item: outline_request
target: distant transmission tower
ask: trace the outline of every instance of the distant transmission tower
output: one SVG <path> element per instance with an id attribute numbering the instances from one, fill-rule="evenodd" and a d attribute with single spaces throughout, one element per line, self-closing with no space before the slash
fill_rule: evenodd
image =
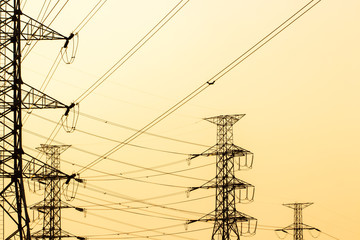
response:
<path id="1" fill-rule="evenodd" d="M 62 178 L 57 170 L 60 170 L 60 154 L 66 150 L 71 146 L 69 145 L 47 145 L 43 144 L 37 149 L 46 154 L 46 162 L 48 166 L 45 166 L 45 177 L 41 180 L 45 182 L 44 197 L 44 201 L 37 204 L 30 208 L 36 209 L 43 214 L 43 229 L 31 235 L 36 239 L 40 239 L 59 240 L 66 237 L 75 237 L 79 239 L 83 239 L 85 238 L 75 236 L 62 230 L 61 225 L 61 209 L 66 208 L 75 208 L 61 200 L 61 190 Z M 82 211 L 85 209 L 80 208 L 76 208 L 78 211 Z"/>
<path id="2" fill-rule="evenodd" d="M 240 236 L 247 235 L 253 235 L 256 231 L 257 219 L 249 216 L 236 210 L 236 202 L 253 201 L 254 190 L 254 186 L 235 177 L 235 159 L 237 159 L 239 170 L 245 168 L 252 168 L 253 156 L 251 152 L 233 144 L 233 125 L 245 115 L 243 113 L 236 115 L 222 115 L 204 119 L 210 122 L 217 125 L 217 142 L 214 146 L 202 153 L 192 155 L 190 159 L 200 156 L 209 156 L 216 155 L 216 177 L 203 185 L 199 187 L 195 187 L 188 189 L 191 191 L 201 188 L 207 189 L 216 188 L 216 194 L 215 211 L 212 212 L 197 220 L 188 220 L 188 224 L 199 221 L 207 222 L 214 221 L 214 225 L 211 240 L 221 240 L 240 239 Z M 236 194 L 237 190 L 239 194 L 237 199 Z"/>
<path id="3" fill-rule="evenodd" d="M 3 231 L 8 231 L 2 235 L 7 235 L 6 239 L 30 239 L 30 234 L 29 219 L 24 188 L 23 178 L 28 178 L 33 177 L 28 174 L 26 164 L 22 164 L 33 160 L 34 159 L 23 151 L 22 142 L 22 109 L 27 109 L 64 108 L 70 109 L 71 108 L 24 83 L 21 76 L 21 54 L 22 50 L 21 45 L 21 41 L 66 39 L 66 45 L 71 37 L 68 38 L 45 26 L 41 23 L 22 13 L 20 5 L 22 0 L 1 0 L 0 4 L 0 108 L 2 109 L 0 117 L 0 123 L 2 126 L 2 134 L 0 138 L 0 162 L 1 176 L 4 180 L 2 188 L 0 190 L 0 206 L 3 210 L 5 221 L 3 225 Z M 41 164 L 37 164 L 39 168 L 44 166 Z"/>
<path id="4" fill-rule="evenodd" d="M 289 232 L 287 231 L 293 231 L 293 239 L 296 240 L 303 240 L 303 230 L 312 230 L 321 231 L 318 229 L 310 226 L 303 223 L 302 212 L 303 209 L 313 204 L 314 203 L 291 203 L 287 204 L 283 204 L 283 205 L 292 209 L 294 209 L 294 223 L 282 229 L 278 229 L 274 231 L 281 231 L 287 233 Z"/>

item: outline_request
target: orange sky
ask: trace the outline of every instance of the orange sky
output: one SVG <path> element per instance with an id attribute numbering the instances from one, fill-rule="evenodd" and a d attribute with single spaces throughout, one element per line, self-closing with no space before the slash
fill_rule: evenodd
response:
<path id="1" fill-rule="evenodd" d="M 212 116 L 243 113 L 247 115 L 234 126 L 234 143 L 255 153 L 253 170 L 235 173 L 240 178 L 256 186 L 255 201 L 249 205 L 237 204 L 238 210 L 258 219 L 259 229 L 251 239 L 279 239 L 271 229 L 288 226 L 293 222 L 293 212 L 281 204 L 292 202 L 315 202 L 304 211 L 303 221 L 338 239 L 356 239 L 359 235 L 360 193 L 358 173 L 360 169 L 358 145 L 360 132 L 359 93 L 359 18 L 360 2 L 353 0 L 344 1 L 324 0 L 274 39 L 214 84 L 149 131 L 159 135 L 203 145 L 188 144 L 144 134 L 131 143 L 141 146 L 188 154 L 201 152 L 216 142 L 216 126 L 201 119 Z M 304 5 L 307 1 L 238 1 L 192 0 L 143 47 L 80 104 L 80 112 L 109 121 L 105 124 L 80 114 L 76 132 L 67 135 L 62 129 L 54 140 L 74 146 L 63 154 L 62 170 L 69 173 L 77 171 L 98 157 L 76 150 L 78 149 L 102 155 L 118 144 L 105 138 L 123 141 L 134 133 L 130 129 L 112 126 L 110 122 L 137 129 L 141 128 L 209 79 Z M 168 236 L 156 236 L 184 231 L 184 220 L 198 218 L 214 209 L 214 190 L 196 190 L 186 199 L 186 187 L 198 186 L 215 176 L 215 157 L 200 157 L 193 160 L 191 165 L 187 166 L 185 155 L 160 152 L 127 145 L 112 155 L 95 166 L 96 171 L 86 170 L 81 175 L 88 183 L 87 188 L 79 187 L 77 198 L 70 204 L 88 208 L 86 217 L 72 209 L 63 210 L 63 229 L 80 236 L 85 235 L 92 239 L 124 239 L 134 235 L 102 236 L 107 234 L 128 233 L 156 228 L 160 230 L 135 233 L 135 239 L 145 239 L 148 235 L 152 239 L 210 239 L 212 223 L 194 223 L 189 226 L 188 233 Z M 75 100 L 147 33 L 179 1 L 167 0 L 148 1 L 144 0 L 120 1 L 109 0 L 79 33 L 79 47 L 74 64 L 60 64 L 45 92 L 67 104 Z M 23 80 L 33 86 L 39 88 L 64 42 L 44 42 L 38 44 L 23 62 Z M 51 26 L 66 36 L 75 28 L 98 1 L 79 0 L 70 2 Z M 48 137 L 56 125 L 32 115 L 23 128 Z M 29 153 L 36 154 L 33 150 L 46 140 L 25 132 L 23 143 Z M 62 110 L 44 110 L 33 113 L 57 122 L 62 114 Z M 23 11 L 36 18 L 41 7 L 40 2 L 29 0 Z M 36 195 L 28 193 L 29 205 L 42 199 L 41 190 Z M 176 176 L 169 174 L 156 176 L 159 172 L 148 170 L 163 164 L 169 164 L 156 170 L 168 173 L 179 171 Z M 318 240 L 335 239 L 322 233 Z M 104 138 L 89 136 L 82 131 L 98 135 Z M 153 206 L 137 202 L 145 199 Z M 308 233 L 304 233 L 305 239 L 312 239 Z M 153 204 L 168 206 L 161 209 Z M 104 173 L 113 174 L 118 176 L 104 176 Z"/>

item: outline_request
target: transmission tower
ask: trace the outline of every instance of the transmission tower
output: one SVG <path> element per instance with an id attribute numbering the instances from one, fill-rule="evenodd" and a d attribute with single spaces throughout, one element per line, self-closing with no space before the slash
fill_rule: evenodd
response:
<path id="1" fill-rule="evenodd" d="M 0 4 L 0 108 L 2 109 L 0 117 L 3 130 L 0 140 L 0 162 L 1 176 L 4 180 L 3 186 L 0 192 L 0 205 L 4 212 L 5 222 L 3 231 L 11 232 L 2 234 L 7 235 L 6 239 L 30 239 L 30 234 L 29 219 L 23 181 L 23 179 L 33 177 L 28 174 L 26 164 L 31 161 L 37 161 L 23 151 L 22 144 L 22 109 L 67 108 L 67 113 L 71 106 L 68 106 L 54 99 L 24 83 L 21 76 L 21 54 L 22 50 L 21 41 L 40 40 L 46 40 L 65 39 L 67 44 L 71 37 L 66 37 L 21 12 L 20 0 L 1 0 Z M 43 165 L 39 162 L 38 167 L 42 169 Z M 61 174 L 65 177 L 69 177 L 67 174 Z"/>
<path id="2" fill-rule="evenodd" d="M 43 144 L 37 149 L 46 154 L 46 161 L 47 167 L 45 167 L 45 176 L 43 180 L 45 185 L 44 192 L 44 201 L 37 204 L 30 209 L 36 209 L 43 214 L 43 228 L 37 232 L 31 235 L 34 239 L 45 239 L 54 240 L 61 239 L 67 237 L 75 237 L 79 239 L 85 239 L 71 234 L 62 230 L 61 225 L 61 209 L 66 208 L 74 208 L 74 207 L 66 203 L 61 200 L 61 189 L 62 179 L 59 175 L 60 165 L 60 154 L 66 150 L 71 146 L 69 145 L 49 145 Z M 84 211 L 84 208 L 75 208 L 76 210 L 80 211 Z"/>
<path id="3" fill-rule="evenodd" d="M 233 125 L 245 115 L 240 114 L 236 115 L 222 115 L 204 119 L 209 122 L 217 125 L 217 144 L 200 154 L 193 154 L 190 159 L 200 156 L 209 156 L 216 155 L 216 177 L 199 187 L 191 187 L 188 192 L 201 188 L 208 189 L 215 188 L 216 192 L 215 210 L 201 218 L 196 220 L 188 220 L 188 224 L 199 221 L 207 222 L 214 221 L 214 225 L 211 240 L 223 240 L 240 239 L 240 236 L 247 235 L 254 235 L 256 230 L 257 219 L 256 219 L 236 210 L 236 202 L 249 202 L 253 201 L 254 190 L 254 186 L 235 177 L 235 159 L 238 159 L 238 166 L 239 170 L 252 168 L 253 154 L 249 151 L 233 144 Z M 238 197 L 235 195 L 238 191 Z"/>
<path id="4" fill-rule="evenodd" d="M 289 232 L 287 231 L 293 231 L 293 239 L 296 240 L 303 240 L 303 230 L 312 230 L 321 231 L 318 229 L 310 226 L 303 223 L 302 212 L 303 209 L 313 204 L 314 203 L 291 203 L 287 204 L 283 204 L 283 205 L 292 209 L 294 209 L 294 223 L 282 229 L 278 229 L 274 231 L 281 231 L 287 233 Z"/>

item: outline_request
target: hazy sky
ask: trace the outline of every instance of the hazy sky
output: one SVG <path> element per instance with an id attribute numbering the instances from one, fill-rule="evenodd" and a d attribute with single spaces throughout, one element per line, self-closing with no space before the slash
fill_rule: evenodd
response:
<path id="1" fill-rule="evenodd" d="M 324 0 L 262 48 L 215 83 L 154 127 L 148 132 L 165 137 L 143 134 L 131 143 L 138 146 L 125 146 L 92 168 L 82 172 L 81 177 L 87 180 L 86 188 L 80 184 L 75 200 L 69 204 L 87 208 L 86 216 L 72 209 L 62 210 L 63 229 L 79 236 L 87 236 L 91 239 L 157 239 L 210 239 L 213 223 L 192 223 L 185 234 L 184 224 L 187 219 L 197 219 L 214 210 L 215 203 L 214 190 L 197 190 L 186 196 L 187 188 L 201 185 L 215 176 L 215 157 L 198 157 L 187 166 L 187 154 L 200 153 L 216 143 L 216 126 L 201 119 L 207 117 L 229 114 L 247 114 L 234 127 L 234 143 L 253 152 L 255 156 L 253 169 L 249 171 L 236 171 L 237 177 L 254 185 L 256 189 L 254 202 L 250 204 L 238 204 L 236 209 L 258 219 L 258 232 L 251 239 L 278 239 L 273 229 L 291 225 L 294 212 L 281 204 L 292 202 L 315 202 L 304 210 L 303 223 L 316 227 L 333 237 L 323 234 L 317 239 L 357 239 L 360 235 L 359 222 L 360 206 L 359 119 L 360 82 L 359 78 L 360 2 L 355 0 L 342 1 Z M 80 103 L 80 113 L 75 132 L 70 134 L 61 129 L 54 142 L 72 145 L 62 156 L 62 171 L 73 174 L 107 152 L 134 133 L 130 128 L 140 129 L 208 80 L 308 2 L 300 0 L 245 1 L 190 0 L 177 14 L 138 51 L 100 86 Z M 78 50 L 73 64 L 60 63 L 45 92 L 68 105 L 74 101 L 120 59 L 180 1 L 169 0 L 108 0 L 97 13 L 79 33 Z M 39 89 L 65 41 L 41 41 L 23 61 L 23 80 Z M 56 125 L 37 116 L 58 122 L 64 110 L 44 110 L 35 112 L 24 125 L 24 147 L 30 153 L 36 156 L 35 148 L 47 140 L 30 132 L 34 132 L 48 138 Z M 50 27 L 65 35 L 69 35 L 99 1 L 93 0 L 70 0 Z M 44 1 L 28 0 L 23 12 L 36 18 Z M 28 192 L 28 203 L 32 204 L 42 199 L 42 189 L 35 194 Z M 55 10 L 44 23 L 49 24 L 54 17 Z M 311 239 L 311 234 L 304 232 L 305 239 Z M 60 1 L 57 10 L 67 1 Z M 156 151 L 152 149 L 169 151 L 174 153 Z M 40 222 L 34 229 L 42 228 Z"/>

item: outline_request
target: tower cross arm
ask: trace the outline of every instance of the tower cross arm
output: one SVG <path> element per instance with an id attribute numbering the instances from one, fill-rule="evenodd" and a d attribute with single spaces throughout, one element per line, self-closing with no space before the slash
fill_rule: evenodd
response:
<path id="1" fill-rule="evenodd" d="M 67 40 L 68 38 L 47 26 L 36 20 L 30 17 L 25 14 L 22 14 L 21 17 L 22 28 L 21 29 L 21 40 L 28 40 L 26 41 L 33 40 Z"/>
<path id="2" fill-rule="evenodd" d="M 313 227 L 306 224 L 300 223 L 300 225 L 299 223 L 297 227 L 295 224 L 292 224 L 284 228 L 280 229 L 276 229 L 275 231 L 281 231 L 286 232 L 290 230 L 296 230 L 300 229 L 305 230 L 312 230 L 321 231 L 317 228 Z"/>
<path id="3" fill-rule="evenodd" d="M 70 174 L 72 175 L 67 174 L 56 168 L 48 164 L 47 164 L 40 160 L 35 158 L 30 155 L 26 153 L 24 155 L 23 161 L 26 163 L 23 169 L 23 177 L 26 178 L 40 181 L 46 179 L 55 178 L 60 179 L 64 179 L 66 180 L 65 184 L 68 184 L 71 179 L 73 179 L 79 183 L 83 183 L 85 181 L 82 179 L 78 178 L 76 174 Z M 45 174 L 46 170 L 46 169 L 50 169 L 52 173 L 50 174 Z"/>
<path id="4" fill-rule="evenodd" d="M 57 100 L 27 84 L 23 83 L 22 94 L 22 109 L 46 109 L 65 108 L 69 108 L 69 106 Z"/>

